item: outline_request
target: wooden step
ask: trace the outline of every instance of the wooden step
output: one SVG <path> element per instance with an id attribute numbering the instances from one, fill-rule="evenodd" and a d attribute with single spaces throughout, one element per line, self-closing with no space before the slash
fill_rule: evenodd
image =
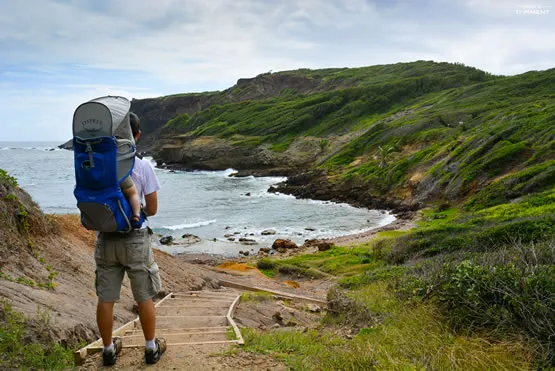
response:
<path id="1" fill-rule="evenodd" d="M 165 334 L 158 331 L 156 336 L 165 338 L 167 343 L 182 343 L 203 342 L 222 341 L 233 340 L 228 337 L 227 332 L 211 333 L 183 333 Z M 145 341 L 144 337 L 141 335 L 129 335 L 122 337 L 122 341 L 123 345 L 144 345 Z"/>
<path id="2" fill-rule="evenodd" d="M 157 316 L 156 325 L 157 329 L 160 328 L 188 328 L 209 327 L 226 326 L 228 325 L 226 316 L 225 315 L 221 316 Z M 141 329 L 140 323 L 138 323 L 137 329 Z"/>
<path id="3" fill-rule="evenodd" d="M 156 312 L 158 317 L 169 316 L 192 316 L 201 314 L 204 315 L 219 315 L 226 316 L 229 307 L 215 307 L 211 306 L 199 307 L 168 307 L 162 306 L 157 308 Z"/>
<path id="4" fill-rule="evenodd" d="M 174 294 L 169 298 L 205 298 L 203 297 L 210 298 L 224 298 L 222 299 L 230 298 L 234 298 L 240 295 L 241 294 L 227 294 L 219 293 L 205 292 L 203 293 L 184 293 L 182 294 L 178 293 Z"/>
<path id="5" fill-rule="evenodd" d="M 198 345 L 221 344 L 236 344 L 239 342 L 236 340 L 222 340 L 218 341 L 200 341 L 173 343 L 167 343 L 167 347 L 178 346 L 191 346 Z M 96 353 L 102 351 L 103 347 L 101 346 L 90 346 L 86 349 L 92 353 L 90 354 Z M 136 348 L 144 348 L 145 346 L 144 341 L 142 344 L 132 345 L 123 345 L 123 349 Z"/>

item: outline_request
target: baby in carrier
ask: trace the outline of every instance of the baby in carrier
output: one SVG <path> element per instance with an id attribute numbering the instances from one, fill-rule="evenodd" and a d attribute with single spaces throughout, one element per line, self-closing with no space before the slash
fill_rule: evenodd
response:
<path id="1" fill-rule="evenodd" d="M 120 183 L 120 187 L 131 207 L 132 211 L 132 215 L 131 222 L 134 223 L 138 223 L 140 220 L 140 214 L 141 208 L 140 201 L 137 189 L 130 175 L 125 180 Z"/>

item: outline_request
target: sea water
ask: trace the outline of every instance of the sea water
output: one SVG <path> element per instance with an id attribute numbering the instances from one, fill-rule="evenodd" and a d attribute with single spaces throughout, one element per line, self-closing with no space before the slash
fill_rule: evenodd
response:
<path id="1" fill-rule="evenodd" d="M 288 195 L 267 193 L 269 187 L 286 179 L 278 177 L 232 177 L 233 170 L 217 171 L 174 172 L 156 167 L 155 171 L 161 184 L 161 189 L 158 194 L 159 206 L 157 215 L 150 218 L 149 222 L 154 231 L 162 235 L 171 235 L 177 238 L 185 234 L 192 234 L 200 237 L 206 242 L 185 248 L 166 246 L 160 247 L 171 253 L 188 252 L 201 252 L 218 253 L 229 256 L 236 255 L 239 250 L 257 251 L 261 247 L 270 246 L 276 238 L 286 238 L 301 244 L 307 239 L 340 236 L 364 231 L 390 223 L 395 218 L 385 211 L 356 208 L 346 204 L 309 200 L 300 200 Z M 73 152 L 56 148 L 59 143 L 35 142 L 0 142 L 0 167 L 17 178 L 19 185 L 28 192 L 46 213 L 78 213 L 73 193 L 74 183 Z M 236 242 L 229 242 L 225 235 L 231 235 L 237 240 L 242 237 L 252 239 L 259 243 L 255 246 L 244 246 Z M 275 235 L 262 235 L 265 230 L 276 231 Z M 215 239 L 216 243 L 206 243 Z"/>

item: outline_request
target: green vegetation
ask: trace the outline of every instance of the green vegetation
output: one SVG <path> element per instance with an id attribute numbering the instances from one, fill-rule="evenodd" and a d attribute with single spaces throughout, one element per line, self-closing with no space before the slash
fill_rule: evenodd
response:
<path id="1" fill-rule="evenodd" d="M 443 323 L 441 316 L 433 306 L 423 305 L 416 307 L 407 307 L 392 294 L 383 283 L 374 283 L 361 290 L 353 292 L 349 296 L 363 300 L 352 299 L 365 314 L 365 326 L 350 340 L 338 336 L 332 329 L 301 331 L 275 331 L 264 333 L 257 330 L 248 329 L 243 331 L 247 351 L 270 354 L 286 362 L 289 367 L 296 370 L 360 370 L 383 369 L 524 369 L 529 367 L 530 354 L 527 348 L 518 342 L 508 343 L 490 342 L 483 339 L 458 335 L 450 331 Z M 335 314 L 328 314 L 332 321 L 336 321 Z M 353 317 L 353 311 L 348 311 L 349 320 Z M 331 322 L 328 317 L 324 322 Z"/>
<path id="2" fill-rule="evenodd" d="M 552 339 L 555 329 L 555 189 L 551 188 L 508 202 L 488 206 L 474 198 L 456 208 L 444 203 L 433 209 L 424 209 L 415 229 L 408 231 L 382 232 L 370 243 L 355 247 L 334 247 L 327 251 L 281 259 L 264 259 L 258 262 L 264 272 L 277 272 L 281 266 L 294 266 L 304 270 L 312 269 L 336 277 L 337 283 L 328 294 L 328 312 L 323 319 L 323 332 L 262 332 L 251 330 L 245 334 L 249 351 L 270 353 L 283 360 L 294 369 L 486 369 L 523 369 L 552 367 L 555 359 Z M 338 326 L 351 328 L 357 335 L 350 341 L 336 335 Z"/>
<path id="3" fill-rule="evenodd" d="M 1 180 L 12 186 L 16 186 L 18 185 L 17 180 L 15 177 L 9 175 L 5 170 L 1 169 L 0 170 L 0 180 Z"/>
<path id="4" fill-rule="evenodd" d="M 473 200 L 467 208 L 476 209 L 505 203 L 531 193 L 547 190 L 555 184 L 555 126 L 553 122 L 555 115 L 555 69 L 507 77 L 490 75 L 482 71 L 459 64 L 418 62 L 355 68 L 287 71 L 260 75 L 248 84 L 234 87 L 212 97 L 212 105 L 191 115 L 184 114 L 169 121 L 166 128 L 170 133 L 225 138 L 240 146 L 263 145 L 275 152 L 286 152 L 295 140 L 311 136 L 319 145 L 319 153 L 315 150 L 313 167 L 333 177 L 334 182 L 351 182 L 362 186 L 373 196 L 400 200 L 410 197 L 431 202 Z M 256 90 L 256 83 L 283 85 L 291 79 L 296 79 L 299 88 L 284 87 L 279 94 L 245 94 L 247 90 Z M 338 141 L 339 136 L 350 136 L 348 141 Z M 246 97 L 241 101 L 224 97 Z M 244 137 L 249 141 L 237 140 Z"/>
<path id="5" fill-rule="evenodd" d="M 38 369 L 59 370 L 72 368 L 73 362 L 73 354 L 71 350 L 63 348 L 62 346 L 49 340 L 47 331 L 49 326 L 50 318 L 49 312 L 45 310 L 37 309 L 37 315 L 35 320 L 26 319 L 24 315 L 17 312 L 4 300 L 0 309 L 0 361 L 0 368 L 7 369 Z"/>

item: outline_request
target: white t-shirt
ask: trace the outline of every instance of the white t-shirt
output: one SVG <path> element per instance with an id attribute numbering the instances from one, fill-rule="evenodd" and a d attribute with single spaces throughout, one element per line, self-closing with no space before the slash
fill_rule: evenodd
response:
<path id="1" fill-rule="evenodd" d="M 133 171 L 131 175 L 137 189 L 140 198 L 143 205 L 145 205 L 144 196 L 156 192 L 161 188 L 157 177 L 151 164 L 147 161 L 143 159 L 135 158 L 135 163 Z M 143 229 L 145 226 L 143 224 Z"/>

